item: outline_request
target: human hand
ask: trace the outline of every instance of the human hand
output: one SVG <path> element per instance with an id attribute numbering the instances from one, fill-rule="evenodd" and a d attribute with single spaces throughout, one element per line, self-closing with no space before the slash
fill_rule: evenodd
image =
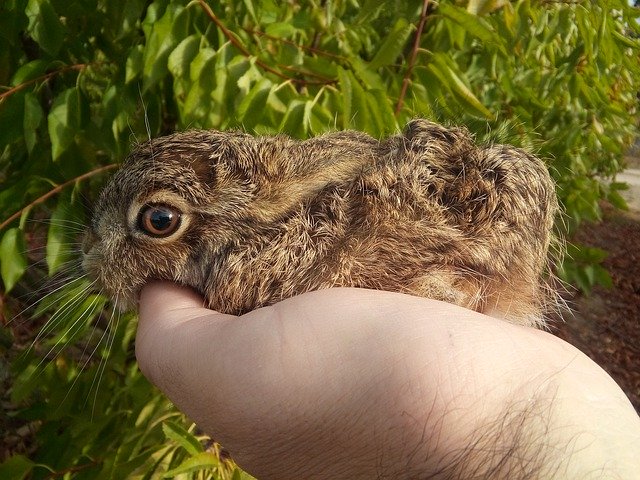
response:
<path id="1" fill-rule="evenodd" d="M 356 289 L 335 289 L 311 292 L 238 317 L 220 314 L 202 307 L 202 299 L 189 290 L 167 283 L 156 283 L 146 287 L 141 296 L 136 352 L 142 372 L 197 424 L 228 449 L 238 464 L 259 478 L 577 478 L 602 477 L 631 478 L 637 474 L 640 455 L 640 420 L 622 391 L 604 371 L 575 348 L 548 333 L 520 327 L 446 303 L 394 293 Z"/>

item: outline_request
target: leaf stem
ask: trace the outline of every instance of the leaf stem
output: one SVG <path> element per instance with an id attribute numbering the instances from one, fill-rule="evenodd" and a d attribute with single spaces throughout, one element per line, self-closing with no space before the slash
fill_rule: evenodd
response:
<path id="1" fill-rule="evenodd" d="M 90 171 L 67 181 L 59 185 L 33 201 L 13 214 L 0 224 L 0 230 L 3 229 L 22 214 L 25 210 L 43 202 L 61 191 L 68 186 L 76 182 L 82 181 L 88 178 L 108 170 L 115 169 L 118 165 L 116 164 L 110 164 Z"/>
<path id="2" fill-rule="evenodd" d="M 55 471 L 49 474 L 46 478 L 56 478 L 64 476 L 70 473 L 74 473 L 91 468 L 98 465 L 104 461 L 102 460 L 94 460 L 90 462 L 82 465 L 80 465 L 69 467 L 60 471 Z"/>
<path id="3" fill-rule="evenodd" d="M 290 40 L 270 35 L 264 32 L 243 27 L 243 30 L 248 33 L 260 37 L 264 37 L 271 40 L 293 46 L 300 49 L 322 56 L 328 57 L 337 60 L 346 62 L 348 60 L 346 58 L 326 51 L 317 47 L 311 46 L 302 45 Z"/>
<path id="4" fill-rule="evenodd" d="M 430 0 L 424 0 L 423 3 L 419 24 L 416 32 L 414 41 L 408 66 L 403 79 L 401 90 L 396 106 L 395 111 L 396 117 L 400 112 L 404 104 L 404 101 L 410 80 L 411 74 L 414 67 L 418 51 L 423 30 L 427 19 Z"/>

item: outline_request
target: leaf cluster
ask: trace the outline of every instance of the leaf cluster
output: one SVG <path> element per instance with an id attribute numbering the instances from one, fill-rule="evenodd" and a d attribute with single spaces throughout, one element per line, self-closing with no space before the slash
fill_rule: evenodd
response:
<path id="1" fill-rule="evenodd" d="M 358 129 L 379 138 L 395 132 L 412 117 L 427 117 L 447 124 L 466 125 L 480 141 L 509 143 L 529 148 L 548 161 L 566 215 L 557 229 L 570 234 L 581 222 L 599 220 L 601 199 L 625 208 L 619 192 L 625 186 L 612 180 L 623 167 L 623 152 L 638 134 L 637 93 L 640 89 L 640 13 L 624 0 L 533 1 L 473 0 L 466 2 L 419 0 L 306 0 L 297 2 L 209 0 L 5 0 L 0 7 L 0 206 L 0 270 L 4 315 L 14 320 L 0 331 L 0 381 L 8 386 L 1 400 L 11 406 L 0 420 L 0 426 L 29 425 L 36 432 L 0 466 L 0 477 L 149 478 L 159 475 L 242 479 L 242 474 L 146 383 L 136 368 L 131 348 L 135 319 L 109 314 L 104 297 L 78 294 L 91 286 L 67 275 L 66 265 L 77 257 L 79 231 L 106 171 L 120 162 L 134 145 L 148 138 L 187 128 L 241 129 L 258 134 L 286 133 L 299 139 L 338 129 Z M 586 290 L 609 279 L 600 266 L 604 252 L 573 245 L 558 273 Z M 52 274 L 60 277 L 44 300 L 20 313 L 28 305 L 21 297 Z M 37 338 L 21 325 L 23 321 L 48 324 Z"/>

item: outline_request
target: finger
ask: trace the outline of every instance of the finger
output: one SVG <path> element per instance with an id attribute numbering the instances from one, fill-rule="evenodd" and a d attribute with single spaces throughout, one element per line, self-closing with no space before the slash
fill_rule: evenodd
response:
<path id="1" fill-rule="evenodd" d="M 181 372 L 188 370 L 198 352 L 194 350 L 193 339 L 202 338 L 203 331 L 208 331 L 207 336 L 211 335 L 211 325 L 218 320 L 222 321 L 230 317 L 205 308 L 203 298 L 191 289 L 168 282 L 153 282 L 144 288 L 140 296 L 138 329 L 136 337 L 136 356 L 141 370 L 152 382 L 164 391 L 172 390 L 184 376 Z"/>
<path id="2" fill-rule="evenodd" d="M 153 282 L 143 288 L 140 296 L 139 309 L 139 319 L 136 343 L 137 353 L 144 367 L 146 355 L 150 353 L 156 344 L 162 345 L 162 332 L 170 331 L 177 323 L 182 323 L 201 314 L 200 311 L 203 307 L 203 299 L 190 289 L 168 282 Z"/>
<path id="3" fill-rule="evenodd" d="M 204 299 L 194 291 L 192 289 L 169 282 L 153 282 L 145 286 L 142 291 L 140 297 L 140 325 L 145 325 L 147 321 L 154 321 L 159 315 L 161 320 L 165 319 L 164 314 L 179 310 L 204 308 Z"/>

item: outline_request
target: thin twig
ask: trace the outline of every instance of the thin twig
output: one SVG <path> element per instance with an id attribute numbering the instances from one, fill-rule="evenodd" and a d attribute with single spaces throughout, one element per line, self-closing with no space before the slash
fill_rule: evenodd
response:
<path id="1" fill-rule="evenodd" d="M 417 31 L 415 37 L 408 66 L 403 79 L 401 90 L 395 110 L 396 117 L 402 109 L 404 101 L 416 59 L 422 34 L 427 18 L 428 7 L 431 0 L 424 0 L 423 3 L 421 15 Z"/>
<path id="2" fill-rule="evenodd" d="M 45 194 L 39 197 L 12 215 L 1 224 L 0 225 L 0 230 L 3 229 L 22 214 L 23 211 L 32 207 L 45 201 L 73 183 L 81 181 L 105 171 L 113 169 L 117 167 L 117 164 L 110 164 L 85 173 L 79 176 L 65 182 L 57 186 Z"/>
<path id="3" fill-rule="evenodd" d="M 71 70 L 82 70 L 88 66 L 88 64 L 79 64 L 67 66 L 62 68 L 33 79 L 26 81 L 0 94 L 0 103 L 2 103 L 5 99 L 32 84 L 41 81 L 47 81 L 51 78 L 57 75 L 65 72 Z"/>
<path id="4" fill-rule="evenodd" d="M 241 43 L 237 39 L 234 35 L 218 18 L 205 0 L 198 0 L 198 2 L 206 14 L 216 25 L 228 39 L 244 56 L 249 58 L 254 57 L 256 58 L 255 63 L 263 69 L 283 79 L 296 83 L 307 85 L 324 85 L 332 83 L 335 83 L 335 80 L 328 79 L 320 81 L 310 81 L 293 77 L 290 77 L 273 68 L 255 56 Z"/>
<path id="5" fill-rule="evenodd" d="M 52 472 L 48 474 L 46 478 L 58 478 L 66 475 L 70 473 L 74 473 L 94 467 L 99 464 L 103 462 L 103 460 L 94 460 L 86 464 L 74 466 L 58 471 Z"/>
<path id="6" fill-rule="evenodd" d="M 295 68 L 280 64 L 278 64 L 278 68 L 279 67 L 285 70 L 290 71 L 294 73 L 312 76 L 323 80 L 319 82 L 303 82 L 307 84 L 312 83 L 323 85 L 327 85 L 330 84 L 335 83 L 335 80 L 313 73 L 314 72 L 303 71 Z M 294 82 L 299 81 L 294 78 L 286 77 Z"/>
<path id="7" fill-rule="evenodd" d="M 325 56 L 337 60 L 344 61 L 348 60 L 344 57 L 331 53 L 316 47 L 310 46 L 302 45 L 290 40 L 283 38 L 270 35 L 264 32 L 243 27 L 243 30 L 248 33 L 254 35 L 293 46 L 312 53 L 316 54 L 320 56 Z"/>

